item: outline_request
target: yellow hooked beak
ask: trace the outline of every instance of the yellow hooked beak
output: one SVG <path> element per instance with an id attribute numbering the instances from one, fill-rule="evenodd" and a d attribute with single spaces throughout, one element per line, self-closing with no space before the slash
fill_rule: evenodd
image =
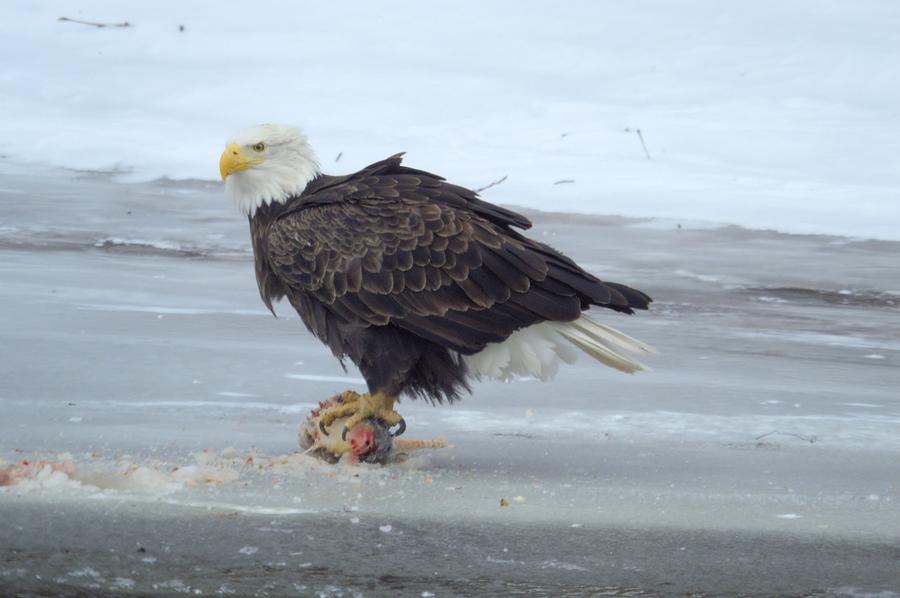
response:
<path id="1" fill-rule="evenodd" d="M 224 182 L 230 174 L 237 172 L 242 171 L 262 163 L 263 159 L 247 157 L 236 143 L 231 143 L 226 148 L 221 155 L 219 163 L 221 177 Z"/>

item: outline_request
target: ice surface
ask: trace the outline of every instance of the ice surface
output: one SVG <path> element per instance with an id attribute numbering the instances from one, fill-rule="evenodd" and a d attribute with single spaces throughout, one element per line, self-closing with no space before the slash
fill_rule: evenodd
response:
<path id="1" fill-rule="evenodd" d="M 319 593 L 495 594 L 512 590 L 554 595 L 791 594 L 844 596 L 899 592 L 900 500 L 900 395 L 897 242 L 759 232 L 733 227 L 692 230 L 646 225 L 630 219 L 533 213 L 536 235 L 569 253 L 603 277 L 636 285 L 657 298 L 652 311 L 632 317 L 595 313 L 595 317 L 657 347 L 649 371 L 631 377 L 580 359 L 551 382 L 479 383 L 474 396 L 444 408 L 403 400 L 409 438 L 446 435 L 454 448 L 415 453 L 407 462 L 386 467 L 327 465 L 295 452 L 297 426 L 315 402 L 359 383 L 357 371 L 344 371 L 284 304 L 275 320 L 258 302 L 245 222 L 225 201 L 217 185 L 129 184 L 52 171 L 0 177 L 0 281 L 0 484 L 0 585 L 38 593 L 90 592 Z"/>
<path id="2" fill-rule="evenodd" d="M 6 163 L 51 165 L 115 173 L 129 179 L 215 179 L 218 152 L 230 134 L 252 123 L 278 121 L 304 125 L 328 172 L 348 171 L 403 150 L 412 165 L 437 171 L 462 184 L 478 188 L 507 175 L 505 182 L 487 191 L 487 197 L 533 208 L 670 219 L 685 226 L 731 223 L 784 231 L 900 239 L 900 173 L 896 149 L 900 95 L 900 13 L 894 0 L 845 2 L 759 0 L 752 2 L 564 2 L 460 1 L 422 4 L 413 1 L 296 3 L 288 0 L 228 4 L 213 1 L 132 3 L 9 0 L 0 29 L 0 103 L 0 153 Z M 144 237 L 114 230 L 94 241 L 138 249 Z M 57 20 L 60 16 L 105 22 L 129 21 L 130 28 L 97 28 Z M 193 235 L 183 251 L 196 252 Z M 651 157 L 644 156 L 638 129 Z"/>

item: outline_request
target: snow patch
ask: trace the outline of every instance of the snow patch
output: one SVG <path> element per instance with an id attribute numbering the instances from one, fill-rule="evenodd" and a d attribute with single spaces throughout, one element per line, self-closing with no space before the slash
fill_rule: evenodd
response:
<path id="1" fill-rule="evenodd" d="M 17 463 L 10 465 L 0 462 L 0 492 L 8 492 L 16 494 L 36 494 L 62 497 L 100 495 L 121 492 L 163 495 L 194 486 L 223 484 L 237 480 L 240 476 L 239 472 L 226 462 L 203 462 L 203 458 L 197 457 L 198 463 L 181 466 L 160 462 L 137 463 L 128 458 L 122 458 L 112 461 L 97 459 L 87 462 L 79 463 L 71 454 L 63 453 L 47 459 L 24 459 Z"/>
<path id="2" fill-rule="evenodd" d="M 68 166 L 86 177 L 214 179 L 215 158 L 234 129 L 264 121 L 304 125 L 320 156 L 347 156 L 327 169 L 340 174 L 406 149 L 410 166 L 436 171 L 456 183 L 476 187 L 505 174 L 507 181 L 484 192 L 489 199 L 554 210 L 659 218 L 639 226 L 670 226 L 725 222 L 795 232 L 898 238 L 900 172 L 891 161 L 900 123 L 894 114 L 900 95 L 894 71 L 900 57 L 897 44 L 875 42 L 892 39 L 897 23 L 865 3 L 844 3 L 810 18 L 808 5 L 765 0 L 709 10 L 706 4 L 580 2 L 559 10 L 510 10 L 506 4 L 465 1 L 425 6 L 406 0 L 391 7 L 391 27 L 370 26 L 380 15 L 377 5 L 360 6 L 350 20 L 342 3 L 301 4 L 276 0 L 263 11 L 251 2 L 216 11 L 211 4 L 164 1 L 128 7 L 129 29 L 98 31 L 58 21 L 63 3 L 15 3 L 0 26 L 0 53 L 18 58 L 4 73 L 1 152 L 22 169 L 34 163 Z M 328 74 L 368 93 L 308 93 L 308 84 Z M 220 74 L 224 63 L 240 72 L 243 94 L 239 103 L 220 101 L 233 92 L 233 82 Z M 83 0 L 77 9 L 86 16 L 109 14 L 108 3 Z M 454 94 L 396 94 L 414 79 L 426 90 L 454 89 Z M 365 60 L 347 50 L 347 38 L 366 48 Z M 440 23 L 444 32 L 464 32 L 464 36 L 436 34 L 421 22 Z M 203 24 L 180 33 L 172 23 L 176 13 L 180 22 Z M 303 23 L 336 23 L 342 28 L 303 29 Z M 221 44 L 238 36 L 266 43 Z M 503 23 L 503 37 L 496 36 L 496 23 Z M 86 70 L 105 75 L 85 78 Z"/>

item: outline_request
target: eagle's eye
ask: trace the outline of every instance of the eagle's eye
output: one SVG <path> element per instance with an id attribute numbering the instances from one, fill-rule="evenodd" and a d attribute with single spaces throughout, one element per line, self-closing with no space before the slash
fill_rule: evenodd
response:
<path id="1" fill-rule="evenodd" d="M 252 149 L 257 152 L 262 152 L 264 151 L 266 147 L 265 143 L 261 142 L 258 142 L 252 146 Z"/>

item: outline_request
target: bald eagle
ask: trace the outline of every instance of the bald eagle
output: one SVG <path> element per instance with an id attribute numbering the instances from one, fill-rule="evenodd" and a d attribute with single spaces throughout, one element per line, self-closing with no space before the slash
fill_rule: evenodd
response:
<path id="1" fill-rule="evenodd" d="M 400 153 L 345 176 L 324 175 L 306 137 L 295 127 L 269 124 L 247 128 L 228 141 L 219 163 L 227 193 L 249 219 L 257 283 L 262 300 L 274 315 L 273 302 L 286 297 L 311 333 L 321 340 L 342 363 L 349 357 L 366 379 L 368 394 L 345 393 L 344 400 L 321 417 L 322 432 L 335 418 L 346 417 L 343 433 L 367 417 L 377 417 L 402 431 L 406 425 L 393 406 L 400 395 L 452 402 L 470 388 L 469 381 L 483 376 L 501 379 L 525 376 L 547 379 L 555 373 L 560 362 L 572 362 L 580 350 L 606 365 L 631 374 L 642 366 L 622 351 L 647 352 L 650 347 L 584 315 L 592 305 L 627 314 L 649 308 L 649 295 L 619 283 L 602 281 L 559 252 L 518 232 L 532 226 L 526 217 L 480 199 L 477 193 L 430 173 L 404 166 Z"/>

